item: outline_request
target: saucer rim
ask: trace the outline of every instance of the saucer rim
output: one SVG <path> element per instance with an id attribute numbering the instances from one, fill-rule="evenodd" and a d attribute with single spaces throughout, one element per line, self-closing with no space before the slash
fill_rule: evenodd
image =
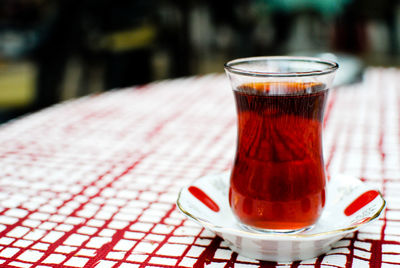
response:
<path id="1" fill-rule="evenodd" d="M 188 217 L 197 222 L 204 227 L 207 227 L 211 230 L 217 232 L 221 230 L 222 233 L 226 233 L 237 234 L 244 236 L 244 235 L 259 239 L 264 238 L 305 238 L 303 239 L 311 238 L 329 236 L 344 234 L 354 231 L 366 224 L 370 223 L 378 218 L 386 206 L 386 201 L 380 191 L 376 190 L 379 194 L 380 197 L 383 202 L 382 206 L 379 209 L 369 220 L 358 224 L 350 226 L 346 228 L 336 229 L 319 233 L 307 234 L 295 233 L 297 234 L 290 234 L 281 233 L 283 234 L 271 233 L 257 233 L 234 228 L 221 226 L 213 224 L 208 221 L 204 220 L 193 215 L 182 207 L 180 200 L 181 198 L 182 192 L 190 186 L 195 182 L 209 175 L 205 175 L 196 179 L 189 184 L 181 188 L 177 197 L 176 204 L 179 210 Z M 215 176 L 221 175 L 226 173 L 219 173 L 215 174 L 209 174 Z M 355 177 L 354 178 L 360 182 L 364 185 L 362 181 Z"/>

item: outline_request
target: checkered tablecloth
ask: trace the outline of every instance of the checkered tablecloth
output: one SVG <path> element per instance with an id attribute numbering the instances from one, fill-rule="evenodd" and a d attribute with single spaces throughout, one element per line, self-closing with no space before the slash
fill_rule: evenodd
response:
<path id="1" fill-rule="evenodd" d="M 201 176 L 230 169 L 234 155 L 236 134 L 236 115 L 232 91 L 224 75 L 210 75 L 157 82 L 142 87 L 130 88 L 86 97 L 60 104 L 4 125 L 0 130 L 0 267 L 204 267 L 345 267 L 390 267 L 400 263 L 400 70 L 374 68 L 366 71 L 362 82 L 332 90 L 327 105 L 324 138 L 325 161 L 329 171 L 352 174 L 379 189 L 387 201 L 387 208 L 380 219 L 339 241 L 327 254 L 314 259 L 291 263 L 260 262 L 233 253 L 220 238 L 188 220 L 177 209 L 175 203 L 180 188 Z"/>

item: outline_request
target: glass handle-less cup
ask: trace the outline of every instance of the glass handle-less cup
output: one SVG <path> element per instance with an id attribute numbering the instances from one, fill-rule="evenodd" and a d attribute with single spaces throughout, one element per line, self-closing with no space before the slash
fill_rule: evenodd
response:
<path id="1" fill-rule="evenodd" d="M 229 200 L 232 211 L 242 225 L 248 229 L 266 232 L 291 233 L 310 228 L 318 219 L 323 209 L 325 201 L 326 180 L 322 149 L 322 126 L 325 103 L 338 65 L 333 62 L 314 58 L 292 57 L 256 57 L 233 60 L 224 65 L 233 89 L 237 110 L 238 124 L 237 148 L 230 181 Z"/>

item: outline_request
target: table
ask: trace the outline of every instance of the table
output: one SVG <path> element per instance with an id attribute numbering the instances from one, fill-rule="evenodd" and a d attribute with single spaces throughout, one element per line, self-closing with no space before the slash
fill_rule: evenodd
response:
<path id="1" fill-rule="evenodd" d="M 368 68 L 361 83 L 344 86 L 331 91 L 325 116 L 324 151 L 328 171 L 352 174 L 379 189 L 387 201 L 387 207 L 380 219 L 339 241 L 330 252 L 315 259 L 291 263 L 260 262 L 233 253 L 221 239 L 187 219 L 178 211 L 175 202 L 181 187 L 206 174 L 229 170 L 234 155 L 236 134 L 236 117 L 233 97 L 227 79 L 221 73 L 156 82 L 144 86 L 112 91 L 65 102 L 6 124 L 0 128 L 0 267 L 202 267 L 206 265 L 215 267 L 390 267 L 400 262 L 400 69 Z"/>

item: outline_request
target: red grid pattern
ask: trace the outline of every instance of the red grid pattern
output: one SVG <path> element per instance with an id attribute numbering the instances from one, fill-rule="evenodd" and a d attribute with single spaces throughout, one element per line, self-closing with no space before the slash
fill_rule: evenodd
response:
<path id="1" fill-rule="evenodd" d="M 400 190 L 400 96 L 399 69 L 368 69 L 362 83 L 337 89 L 331 93 L 326 114 L 324 143 L 327 168 L 331 172 L 341 172 L 359 176 L 382 191 L 388 203 L 382 218 L 336 243 L 333 250 L 318 258 L 301 262 L 287 263 L 258 262 L 233 253 L 221 239 L 184 218 L 177 210 L 175 201 L 180 188 L 200 176 L 229 169 L 235 151 L 235 109 L 228 82 L 222 74 L 158 82 L 143 87 L 110 92 L 60 104 L 3 126 L 0 132 L 0 267 L 202 267 L 207 264 L 217 267 L 388 267 L 400 263 L 400 199 L 397 194 Z"/>

